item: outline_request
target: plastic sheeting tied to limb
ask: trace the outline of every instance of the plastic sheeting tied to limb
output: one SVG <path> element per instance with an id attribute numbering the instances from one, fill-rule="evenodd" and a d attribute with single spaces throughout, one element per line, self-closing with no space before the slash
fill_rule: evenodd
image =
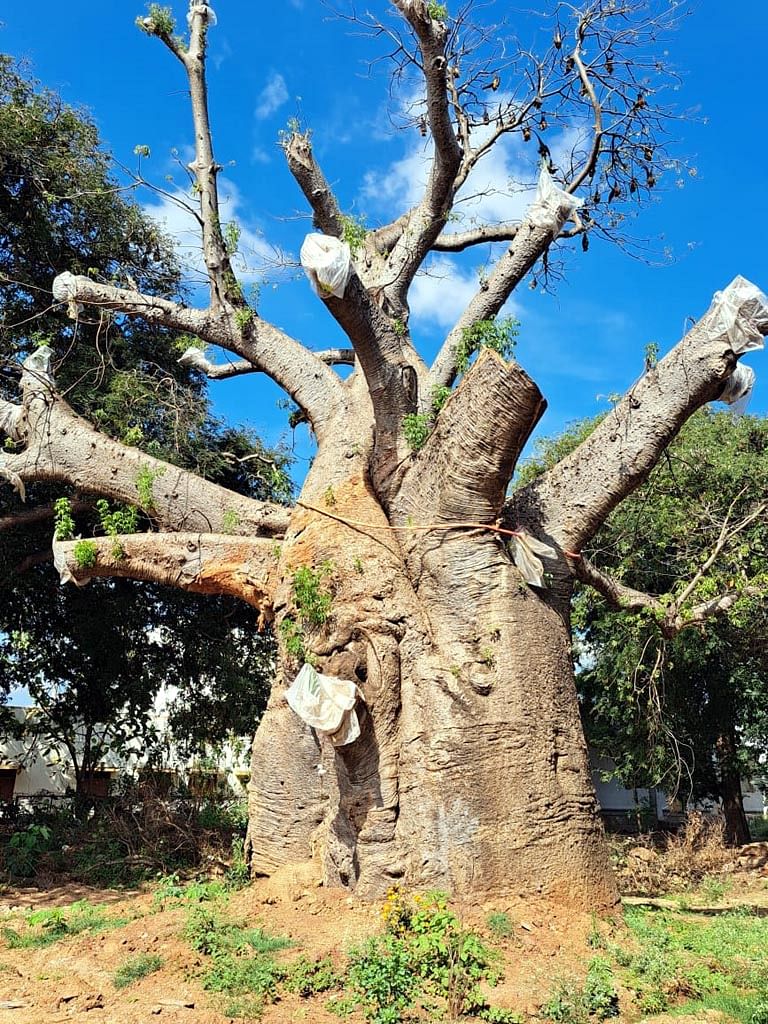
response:
<path id="1" fill-rule="evenodd" d="M 342 746 L 354 742 L 360 735 L 360 727 L 355 708 L 358 699 L 364 700 L 363 694 L 355 683 L 318 673 L 309 663 L 304 665 L 286 692 L 286 700 L 293 711 L 307 724 L 321 734 L 329 737 L 334 746 Z"/>
<path id="2" fill-rule="evenodd" d="M 315 292 L 320 298 L 326 299 L 332 295 L 338 298 L 342 298 L 352 273 L 351 251 L 348 244 L 333 236 L 316 233 L 312 233 L 306 236 L 300 252 L 300 261 Z"/>
<path id="3" fill-rule="evenodd" d="M 756 377 L 754 369 L 746 364 L 738 363 L 734 371 L 726 382 L 725 387 L 718 400 L 730 406 L 735 416 L 742 416 L 750 400 Z"/>
<path id="4" fill-rule="evenodd" d="M 764 347 L 764 339 L 768 332 L 768 297 L 756 286 L 741 276 L 737 276 L 723 291 L 716 292 L 707 315 L 713 318 L 712 332 L 715 337 L 724 334 L 728 337 L 732 350 L 738 355 Z"/>
<path id="5" fill-rule="evenodd" d="M 212 7 L 204 2 L 198 2 L 198 0 L 192 0 L 187 16 L 187 23 L 191 29 L 192 20 L 194 15 L 201 12 L 210 26 L 216 26 L 217 22 L 217 17 Z"/>
<path id="6" fill-rule="evenodd" d="M 549 230 L 553 238 L 557 236 L 565 224 L 583 204 L 583 200 L 558 187 L 545 165 L 542 165 L 540 172 L 534 201 L 527 213 L 526 218 L 533 226 Z"/>
<path id="7" fill-rule="evenodd" d="M 511 539 L 510 544 L 514 562 L 523 577 L 528 584 L 540 588 L 546 588 L 543 564 L 538 556 L 540 555 L 547 558 L 557 558 L 557 553 L 553 547 L 540 541 L 533 537 L 524 530 L 519 530 L 517 535 Z"/>

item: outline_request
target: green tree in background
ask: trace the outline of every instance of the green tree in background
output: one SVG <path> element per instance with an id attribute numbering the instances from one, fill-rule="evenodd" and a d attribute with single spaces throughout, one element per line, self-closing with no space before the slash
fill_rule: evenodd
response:
<path id="1" fill-rule="evenodd" d="M 62 267 L 74 266 L 93 280 L 151 289 L 156 294 L 180 298 L 180 271 L 171 243 L 111 175 L 111 161 L 90 118 L 32 80 L 25 69 L 3 55 L 0 59 L 0 397 L 14 392 L 21 358 L 44 342 L 55 351 L 58 385 L 68 402 L 110 436 L 253 497 L 285 500 L 291 493 L 285 453 L 267 451 L 250 431 L 221 425 L 210 413 L 204 375 L 177 362 L 190 338 L 98 310 L 71 319 L 53 302 L 49 282 Z M 224 739 L 230 731 L 251 733 L 265 703 L 273 643 L 270 633 L 255 632 L 253 610 L 227 597 L 210 598 L 125 580 L 95 581 L 85 589 L 61 588 L 50 558 L 55 499 L 67 495 L 83 536 L 103 533 L 111 515 L 125 511 L 116 502 L 100 513 L 88 489 L 41 482 L 28 487 L 25 504 L 8 487 L 0 490 L 0 691 L 26 688 L 40 711 L 29 728 L 68 747 L 78 781 L 102 759 L 108 746 L 151 741 L 150 714 L 158 688 L 165 683 L 178 688 L 172 717 L 190 750 Z M 151 509 L 135 514 L 136 528 L 151 528 Z"/>
<path id="2" fill-rule="evenodd" d="M 612 513 L 585 554 L 582 576 L 607 574 L 621 586 L 599 590 L 581 585 L 577 590 L 573 610 L 579 687 L 589 740 L 599 753 L 614 759 L 617 777 L 628 787 L 660 786 L 689 798 L 711 797 L 722 801 L 729 841 L 747 843 L 749 835 L 741 797 L 740 779 L 758 775 L 768 750 L 768 618 L 764 599 L 768 577 L 768 420 L 701 411 L 687 423 L 645 483 Z M 595 424 L 586 422 L 544 447 L 524 472 L 535 476 L 553 455 L 576 445 Z M 685 625 L 678 633 L 665 629 L 671 614 Z M 720 600 L 716 614 L 703 618 L 706 604 Z M 650 596 L 667 595 L 659 604 Z"/>

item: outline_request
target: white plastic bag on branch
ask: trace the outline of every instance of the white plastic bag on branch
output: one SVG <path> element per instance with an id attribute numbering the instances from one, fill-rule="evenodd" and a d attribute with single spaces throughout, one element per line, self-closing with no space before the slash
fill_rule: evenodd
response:
<path id="1" fill-rule="evenodd" d="M 553 239 L 557 236 L 564 225 L 583 204 L 583 199 L 574 196 L 557 186 L 548 170 L 546 165 L 542 165 L 539 176 L 535 198 L 525 218 L 536 227 L 547 229 L 551 232 Z"/>
<path id="2" fill-rule="evenodd" d="M 741 276 L 737 276 L 725 290 L 715 293 L 708 315 L 714 315 L 714 337 L 725 333 L 729 339 L 731 347 L 737 355 L 764 347 L 764 338 L 768 333 L 768 297 L 756 286 Z"/>
<path id="3" fill-rule="evenodd" d="M 80 587 L 86 586 L 89 581 L 87 578 L 80 580 L 76 579 L 72 574 L 67 563 L 66 552 L 64 546 L 64 542 L 58 540 L 55 532 L 52 543 L 53 558 L 54 566 L 58 572 L 60 577 L 60 583 L 62 586 L 71 582 Z"/>
<path id="4" fill-rule="evenodd" d="M 360 728 L 358 718 L 354 708 L 358 699 L 365 699 L 355 683 L 318 673 L 311 665 L 305 663 L 286 693 L 286 700 L 294 712 L 312 728 L 329 737 L 336 747 L 351 743 L 360 736 Z"/>
<path id="5" fill-rule="evenodd" d="M 65 272 L 57 275 L 53 282 L 52 289 L 54 298 L 59 302 L 66 302 L 68 315 L 72 319 L 76 319 L 82 310 L 82 306 L 75 299 L 77 289 L 75 276 L 69 272 Z"/>
<path id="6" fill-rule="evenodd" d="M 40 394 L 50 391 L 54 383 L 51 366 L 54 351 L 47 345 L 42 345 L 24 359 L 22 364 L 23 370 L 21 380 L 22 391 L 28 399 L 34 393 Z"/>
<path id="7" fill-rule="evenodd" d="M 748 365 L 738 363 L 734 371 L 727 380 L 724 390 L 718 400 L 732 407 L 733 412 L 738 416 L 743 414 L 749 402 L 756 378 L 755 371 Z"/>
<path id="8" fill-rule="evenodd" d="M 544 567 L 538 555 L 550 558 L 557 558 L 557 552 L 551 546 L 540 541 L 533 537 L 524 530 L 520 530 L 518 536 L 512 538 L 510 543 L 515 564 L 523 577 L 528 584 L 541 588 L 545 588 L 544 575 Z"/>
<path id="9" fill-rule="evenodd" d="M 300 261 L 314 290 L 319 297 L 326 298 L 332 295 L 338 298 L 342 298 L 352 272 L 351 252 L 348 244 L 332 236 L 315 233 L 306 236 L 300 252 Z"/>
<path id="10" fill-rule="evenodd" d="M 187 14 L 187 24 L 191 28 L 193 16 L 197 13 L 202 13 L 205 18 L 208 22 L 210 26 L 217 26 L 217 17 L 212 7 L 204 2 L 193 1 Z"/>

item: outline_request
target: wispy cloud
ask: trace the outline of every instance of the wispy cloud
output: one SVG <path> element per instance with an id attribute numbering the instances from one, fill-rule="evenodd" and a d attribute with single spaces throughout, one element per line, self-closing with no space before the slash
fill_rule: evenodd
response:
<path id="1" fill-rule="evenodd" d="M 279 72 L 273 72 L 260 94 L 255 111 L 256 119 L 263 120 L 269 117 L 288 101 L 289 94 L 284 77 Z"/>
<path id="2" fill-rule="evenodd" d="M 437 256 L 432 258 L 415 279 L 409 292 L 409 302 L 412 319 L 417 326 L 434 326 L 447 330 L 453 326 L 479 288 L 478 274 L 474 270 L 458 266 L 448 256 Z M 505 308 L 505 313 L 514 312 L 511 302 Z"/>

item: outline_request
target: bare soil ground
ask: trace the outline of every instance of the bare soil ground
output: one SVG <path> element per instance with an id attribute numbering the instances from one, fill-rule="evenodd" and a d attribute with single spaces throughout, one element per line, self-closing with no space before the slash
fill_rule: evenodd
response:
<path id="1" fill-rule="evenodd" d="M 45 947 L 12 949 L 0 939 L 0 1024 L 64 1024 L 143 1024 L 155 1020 L 171 1024 L 221 1024 L 232 1019 L 221 1012 L 221 999 L 203 990 L 200 979 L 206 959 L 192 949 L 181 935 L 190 905 L 160 907 L 150 891 L 103 890 L 75 884 L 48 888 L 6 888 L 0 895 L 0 925 L 17 925 L 27 911 L 67 906 L 78 899 L 109 906 L 109 913 L 129 920 L 118 928 L 66 938 Z M 593 921 L 553 916 L 542 908 L 501 903 L 454 907 L 465 922 L 481 931 L 504 955 L 505 981 L 493 991 L 493 1005 L 515 1009 L 533 1021 L 556 980 L 579 974 L 588 955 L 586 938 Z M 233 892 L 226 906 L 226 916 L 292 939 L 294 945 L 279 956 L 331 957 L 341 966 L 345 949 L 381 929 L 380 905 L 361 904 L 341 891 L 326 890 L 311 883 L 307 873 L 297 869 Z M 263 1024 L 340 1021 L 325 1008 L 326 995 L 307 1000 L 289 994 L 264 1010 Z M 768 889 L 763 879 L 745 875 L 735 877 L 729 894 L 713 911 L 744 905 L 768 909 Z M 141 953 L 158 954 L 164 959 L 160 970 L 121 990 L 114 987 L 114 973 L 127 959 Z M 492 937 L 484 924 L 489 913 L 507 912 L 514 927 L 509 938 Z M 697 1019 L 712 1024 L 727 1018 L 713 1015 Z M 349 1020 L 363 1020 L 357 1012 Z M 657 1024 L 672 1018 L 658 1017 Z"/>

